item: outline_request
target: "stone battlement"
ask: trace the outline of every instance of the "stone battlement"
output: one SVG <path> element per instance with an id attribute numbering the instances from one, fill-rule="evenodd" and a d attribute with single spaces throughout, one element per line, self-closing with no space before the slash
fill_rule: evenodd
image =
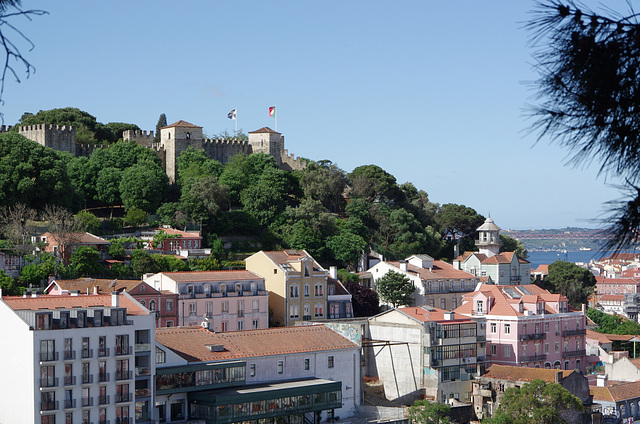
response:
<path id="1" fill-rule="evenodd" d="M 58 132 L 66 132 L 75 134 L 75 127 L 71 126 L 64 125 L 42 124 L 37 124 L 33 125 L 27 125 L 18 127 L 20 133 L 24 132 L 33 131 L 45 131 L 50 130 L 48 131 L 54 130 Z"/>
<path id="2" fill-rule="evenodd" d="M 12 126 L 10 125 L 1 125 L 0 128 L 0 133 L 5 133 L 11 130 Z"/>
<path id="3" fill-rule="evenodd" d="M 235 139 L 205 139 L 203 140 L 203 144 L 207 143 L 208 144 L 224 146 L 244 146 L 248 144 L 249 143 L 245 140 L 237 139 L 233 138 Z"/>

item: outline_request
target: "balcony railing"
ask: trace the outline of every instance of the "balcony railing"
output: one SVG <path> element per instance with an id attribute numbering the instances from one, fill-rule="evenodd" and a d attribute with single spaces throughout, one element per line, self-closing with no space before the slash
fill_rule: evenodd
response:
<path id="1" fill-rule="evenodd" d="M 135 375 L 137 376 L 141 376 L 150 375 L 151 373 L 151 368 L 149 367 L 136 367 L 135 370 Z"/>
<path id="2" fill-rule="evenodd" d="M 486 336 L 484 335 L 477 335 L 476 338 L 478 342 L 482 342 L 486 341 Z"/>
<path id="3" fill-rule="evenodd" d="M 124 355 L 128 355 L 133 353 L 134 351 L 132 347 L 133 346 L 129 346 L 126 345 L 122 346 L 116 346 L 115 351 L 115 355 L 117 356 Z"/>
<path id="4" fill-rule="evenodd" d="M 47 411 L 58 410 L 59 406 L 59 402 L 57 401 L 45 401 L 40 403 L 40 410 L 43 411 Z"/>
<path id="5" fill-rule="evenodd" d="M 57 387 L 58 385 L 58 378 L 52 377 L 47 377 L 45 378 L 40 378 L 40 387 Z"/>
<path id="6" fill-rule="evenodd" d="M 310 321 L 312 317 L 310 316 L 312 315 L 303 315 L 303 321 Z"/>
<path id="7" fill-rule="evenodd" d="M 543 355 L 538 355 L 522 356 L 519 361 L 523 363 L 528 362 L 535 362 L 542 361 L 546 360 L 546 355 L 542 354 Z"/>
<path id="8" fill-rule="evenodd" d="M 136 343 L 135 346 L 135 352 L 144 352 L 151 351 L 151 349 L 152 345 L 148 343 Z"/>
<path id="9" fill-rule="evenodd" d="M 108 347 L 104 347 L 106 348 L 99 348 L 98 351 L 98 357 L 105 357 L 109 356 L 109 353 L 110 351 Z"/>
<path id="10" fill-rule="evenodd" d="M 93 356 L 93 349 L 82 349 L 81 352 L 81 357 L 84 358 L 92 358 Z"/>
<path id="11" fill-rule="evenodd" d="M 99 419 L 98 424 L 110 424 L 110 421 L 108 420 L 100 420 Z"/>
<path id="12" fill-rule="evenodd" d="M 116 371 L 115 376 L 115 380 L 126 380 L 131 379 L 133 378 L 132 373 L 132 371 Z"/>
<path id="13" fill-rule="evenodd" d="M 89 374 L 90 375 L 83 375 L 81 379 L 81 383 L 84 384 L 89 384 L 93 383 L 93 375 Z"/>
<path id="14" fill-rule="evenodd" d="M 65 361 L 66 360 L 74 360 L 76 357 L 76 353 L 74 350 L 70 350 L 70 351 L 65 350 L 63 356 Z"/>
<path id="15" fill-rule="evenodd" d="M 110 403 L 110 400 L 109 395 L 102 395 L 98 396 L 98 404 L 101 405 L 106 405 Z"/>
<path id="16" fill-rule="evenodd" d="M 130 393 L 116 393 L 115 401 L 116 403 L 125 402 L 129 402 L 131 399 Z"/>
<path id="17" fill-rule="evenodd" d="M 76 400 L 74 399 L 66 399 L 64 402 L 64 407 L 65 409 L 69 409 L 76 408 Z"/>
<path id="18" fill-rule="evenodd" d="M 123 418 L 116 418 L 115 424 L 131 424 L 131 419 L 127 417 Z"/>
<path id="19" fill-rule="evenodd" d="M 64 385 L 66 386 L 71 385 L 75 385 L 76 383 L 76 377 L 74 376 L 65 376 L 64 379 Z"/>
<path id="20" fill-rule="evenodd" d="M 576 336 L 581 335 L 585 335 L 586 333 L 586 329 L 578 329 L 574 330 L 565 330 L 562 332 L 562 336 L 565 337 Z"/>
<path id="21" fill-rule="evenodd" d="M 82 397 L 81 399 L 81 403 L 82 407 L 93 406 L 93 398 L 91 397 Z"/>
<path id="22" fill-rule="evenodd" d="M 107 372 L 103 372 L 105 373 L 99 373 L 98 376 L 98 382 L 109 382 L 110 380 L 110 374 Z"/>
<path id="23" fill-rule="evenodd" d="M 53 361 L 57 361 L 58 359 L 58 352 L 41 352 L 40 355 L 40 361 L 42 362 Z"/>
<path id="24" fill-rule="evenodd" d="M 141 388 L 139 389 L 135 389 L 135 395 L 136 399 L 144 397 L 150 397 L 151 395 L 151 390 L 148 388 Z"/>
<path id="25" fill-rule="evenodd" d="M 521 335 L 520 340 L 522 341 L 537 340 L 541 340 L 546 338 L 546 333 L 535 333 L 533 334 L 529 334 Z"/>
<path id="26" fill-rule="evenodd" d="M 581 349 L 583 350 L 568 351 L 564 351 L 562 354 L 563 357 L 569 357 L 584 356 L 586 353 L 586 349 Z"/>

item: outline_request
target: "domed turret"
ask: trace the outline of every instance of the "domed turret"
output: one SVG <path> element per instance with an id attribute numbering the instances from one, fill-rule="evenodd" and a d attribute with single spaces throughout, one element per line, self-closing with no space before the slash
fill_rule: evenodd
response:
<path id="1" fill-rule="evenodd" d="M 499 235 L 501 228 L 497 226 L 489 215 L 489 216 L 481 226 L 477 229 L 479 237 L 475 242 L 476 245 L 479 249 L 479 253 L 487 255 L 488 258 L 498 254 L 500 249 L 501 243 Z"/>

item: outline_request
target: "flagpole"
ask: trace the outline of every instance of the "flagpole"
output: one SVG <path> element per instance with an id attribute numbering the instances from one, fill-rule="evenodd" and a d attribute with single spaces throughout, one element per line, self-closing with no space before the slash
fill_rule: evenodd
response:
<path id="1" fill-rule="evenodd" d="M 278 111 L 277 104 L 275 104 L 274 108 L 275 108 L 274 110 L 275 114 L 274 112 L 275 124 L 275 130 L 277 133 L 277 116 L 278 112 L 276 111 Z"/>
<path id="2" fill-rule="evenodd" d="M 235 128 L 235 132 L 234 136 L 237 137 L 238 135 L 238 123 L 237 112 L 237 108 L 235 109 L 236 111 Z"/>

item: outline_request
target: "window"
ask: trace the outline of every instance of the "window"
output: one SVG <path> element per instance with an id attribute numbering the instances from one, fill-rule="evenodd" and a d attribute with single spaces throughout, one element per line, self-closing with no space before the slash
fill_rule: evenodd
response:
<path id="1" fill-rule="evenodd" d="M 55 366 L 42 366 L 40 369 L 40 387 L 56 387 L 55 370 Z"/>
<path id="2" fill-rule="evenodd" d="M 228 330 L 228 321 L 222 321 L 221 324 L 221 331 L 223 332 L 227 332 Z"/>
<path id="3" fill-rule="evenodd" d="M 476 309 L 478 313 L 482 313 L 483 311 L 483 301 L 481 300 L 477 300 L 477 304 Z"/>
<path id="4" fill-rule="evenodd" d="M 506 334 L 510 334 L 510 324 L 504 324 L 504 333 Z"/>
<path id="5" fill-rule="evenodd" d="M 549 322 L 545 322 L 545 333 L 549 333 Z"/>
<path id="6" fill-rule="evenodd" d="M 305 319 L 309 319 L 311 318 L 310 305 L 308 304 L 304 304 L 303 307 L 303 318 Z"/>
<path id="7" fill-rule="evenodd" d="M 130 335 L 127 334 L 123 335 L 116 335 L 116 355 L 126 355 L 131 353 L 133 352 L 129 352 L 129 336 Z"/>
<path id="8" fill-rule="evenodd" d="M 227 291 L 226 284 L 222 283 L 221 283 L 219 287 L 220 287 L 220 293 L 223 295 L 221 296 L 226 296 Z"/>
<path id="9" fill-rule="evenodd" d="M 560 352 L 560 344 L 561 343 L 557 342 L 555 344 L 555 352 L 558 353 Z"/>
<path id="10" fill-rule="evenodd" d="M 197 306 L 195 302 L 191 302 L 190 304 L 189 302 L 189 315 L 193 316 L 196 315 L 197 310 Z"/>
<path id="11" fill-rule="evenodd" d="M 73 345 L 72 340 L 71 338 L 65 338 L 64 343 L 64 359 L 66 360 L 70 359 L 74 359 Z"/>
<path id="12" fill-rule="evenodd" d="M 260 303 L 258 299 L 254 299 L 252 303 L 252 311 L 255 312 L 259 312 L 259 307 Z"/>
<path id="13" fill-rule="evenodd" d="M 51 322 L 52 320 L 51 313 L 39 313 L 37 314 L 36 315 L 36 329 L 39 330 L 48 330 L 52 328 Z"/>
<path id="14" fill-rule="evenodd" d="M 292 305 L 291 304 L 289 314 L 290 312 L 290 318 L 299 318 L 299 305 Z"/>
<path id="15" fill-rule="evenodd" d="M 323 305 L 319 304 L 316 304 L 314 308 L 315 313 L 315 317 L 322 317 L 323 315 Z"/>
<path id="16" fill-rule="evenodd" d="M 211 318 L 213 314 L 213 302 L 209 301 L 208 301 L 206 302 L 205 303 L 205 310 L 206 316 L 207 318 Z"/>
<path id="17" fill-rule="evenodd" d="M 249 371 L 249 376 L 251 377 L 255 377 L 256 373 L 256 364 L 250 364 Z"/>
<path id="18" fill-rule="evenodd" d="M 496 333 L 497 329 L 497 324 L 495 323 L 491 323 L 490 326 L 490 332 L 492 333 Z"/>
<path id="19" fill-rule="evenodd" d="M 166 300 L 166 310 L 168 311 L 172 311 L 173 309 L 173 300 Z"/>
<path id="20" fill-rule="evenodd" d="M 456 309 L 457 307 L 457 300 L 458 300 L 457 298 L 453 298 L 452 301 L 452 309 Z"/>
<path id="21" fill-rule="evenodd" d="M 171 320 L 166 322 L 166 327 L 172 327 L 174 326 L 174 322 Z"/>
<path id="22" fill-rule="evenodd" d="M 283 360 L 279 360 L 277 363 L 277 373 L 279 374 L 283 374 L 284 370 L 284 362 Z"/>
<path id="23" fill-rule="evenodd" d="M 124 359 L 122 360 L 117 360 L 116 363 L 116 380 L 130 379 L 129 370 L 129 361 L 128 359 Z"/>
<path id="24" fill-rule="evenodd" d="M 443 298 L 441 300 L 441 309 L 446 309 L 446 300 L 447 299 Z"/>
<path id="25" fill-rule="evenodd" d="M 108 375 L 106 369 L 106 361 L 100 361 L 99 364 L 99 371 L 98 378 L 99 382 L 107 382 L 108 380 Z"/>
<path id="26" fill-rule="evenodd" d="M 123 402 L 129 401 L 129 385 L 127 384 L 121 384 L 116 386 L 116 402 Z"/>
<path id="27" fill-rule="evenodd" d="M 305 358 L 304 361 L 304 370 L 306 371 L 310 370 L 310 360 L 309 358 Z"/>
<path id="28" fill-rule="evenodd" d="M 51 391 L 52 392 L 41 392 L 41 410 L 54 410 L 56 409 L 55 404 L 55 392 Z"/>
<path id="29" fill-rule="evenodd" d="M 73 424 L 73 413 L 71 412 L 66 412 L 65 415 L 65 424 Z"/>
<path id="30" fill-rule="evenodd" d="M 239 331 L 243 331 L 244 329 L 244 321 L 242 320 L 238 320 L 237 325 L 237 330 Z"/>
<path id="31" fill-rule="evenodd" d="M 222 305 L 222 312 L 224 313 L 228 313 L 229 311 L 229 302 L 227 301 L 223 301 L 221 307 Z"/>
<path id="32" fill-rule="evenodd" d="M 549 352 L 549 343 L 545 343 L 545 354 L 548 354 Z"/>
<path id="33" fill-rule="evenodd" d="M 252 329 L 258 329 L 259 327 L 259 320 L 257 319 L 253 319 L 252 322 Z"/>
<path id="34" fill-rule="evenodd" d="M 305 277 L 309 277 L 310 274 L 309 269 L 309 264 L 304 264 L 304 275 Z"/>
<path id="35" fill-rule="evenodd" d="M 235 286 L 235 290 L 238 295 L 242 295 L 243 291 L 243 288 L 241 283 L 236 283 Z"/>
<path id="36" fill-rule="evenodd" d="M 76 323 L 76 327 L 81 328 L 86 327 L 86 311 L 77 311 Z"/>
<path id="37" fill-rule="evenodd" d="M 65 363 L 65 369 L 64 384 L 67 385 L 74 385 L 75 383 L 75 379 L 73 376 L 73 366 L 71 363 L 67 363 L 66 365 Z"/>
<path id="38" fill-rule="evenodd" d="M 327 364 L 328 368 L 334 368 L 334 356 L 328 356 L 328 362 Z"/>
<path id="39" fill-rule="evenodd" d="M 67 311 L 61 311 L 60 313 L 59 326 L 61 329 L 65 329 L 69 327 L 69 312 Z"/>
<path id="40" fill-rule="evenodd" d="M 496 354 L 497 356 L 497 345 L 493 344 L 491 344 L 491 355 L 495 356 Z"/>
<path id="41" fill-rule="evenodd" d="M 314 293 L 315 297 L 322 297 L 323 295 L 323 289 L 324 285 L 322 284 L 315 284 L 314 289 Z"/>
<path id="42" fill-rule="evenodd" d="M 304 297 L 309 297 L 310 295 L 310 283 L 309 285 L 308 283 L 304 285 Z"/>
<path id="43" fill-rule="evenodd" d="M 55 415 L 43 415 L 41 418 L 41 424 L 55 424 Z"/>
<path id="44" fill-rule="evenodd" d="M 434 303 L 434 299 L 430 299 L 429 301 L 429 305 L 430 307 L 434 307 L 435 306 Z"/>
<path id="45" fill-rule="evenodd" d="M 101 310 L 94 310 L 93 313 L 94 313 L 93 318 L 93 323 L 94 327 L 101 327 L 103 322 L 103 311 Z"/>
<path id="46" fill-rule="evenodd" d="M 244 315 L 244 302 L 243 300 L 239 300 L 237 303 L 237 311 L 238 317 L 243 317 Z"/>
<path id="47" fill-rule="evenodd" d="M 299 296 L 299 287 L 297 284 L 293 284 L 291 285 L 290 286 L 290 298 L 298 298 Z"/>
<path id="48" fill-rule="evenodd" d="M 504 348 L 504 356 L 506 357 L 510 357 L 511 355 L 511 346 L 509 345 L 505 345 Z"/>
<path id="49" fill-rule="evenodd" d="M 161 349 L 157 347 L 156 348 L 156 363 L 165 363 L 166 361 L 166 352 Z"/>
<path id="50" fill-rule="evenodd" d="M 40 340 L 40 361 L 52 361 L 57 360 L 55 349 L 55 340 Z"/>
<path id="51" fill-rule="evenodd" d="M 151 311 L 155 311 L 156 309 L 156 301 L 154 300 L 150 300 L 149 303 L 149 310 Z"/>
<path id="52" fill-rule="evenodd" d="M 106 336 L 99 336 L 98 355 L 100 357 L 108 356 L 108 349 L 106 346 Z"/>
<path id="53" fill-rule="evenodd" d="M 90 373 L 90 364 L 89 362 L 85 362 L 83 363 L 82 364 L 82 383 L 84 384 L 91 383 L 92 379 Z"/>

